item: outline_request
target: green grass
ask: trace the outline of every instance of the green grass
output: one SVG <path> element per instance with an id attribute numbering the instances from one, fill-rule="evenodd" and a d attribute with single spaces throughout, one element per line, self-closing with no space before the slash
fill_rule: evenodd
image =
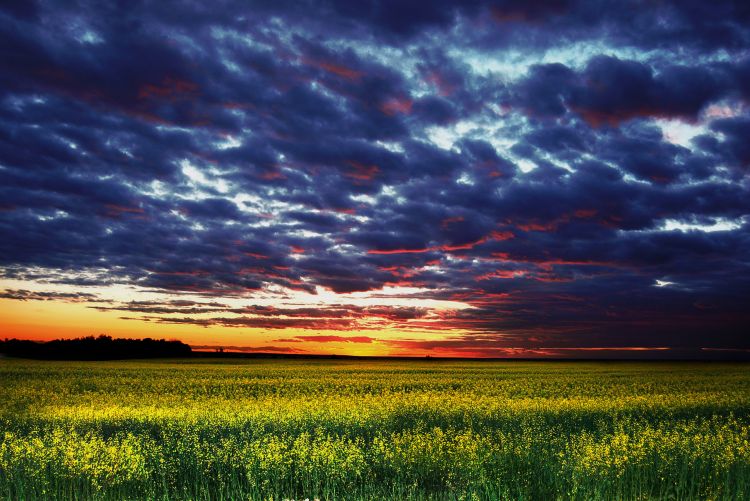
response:
<path id="1" fill-rule="evenodd" d="M 741 364 L 545 362 L 228 360 L 130 362 L 38 362 L 0 359 L 0 497 L 14 499 L 404 499 L 749 499 L 750 493 L 750 366 Z"/>

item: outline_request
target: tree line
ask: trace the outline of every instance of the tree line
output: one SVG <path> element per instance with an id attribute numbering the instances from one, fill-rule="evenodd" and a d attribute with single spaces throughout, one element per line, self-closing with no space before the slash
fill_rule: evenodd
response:
<path id="1" fill-rule="evenodd" d="M 59 339 L 47 342 L 13 339 L 0 340 L 0 354 L 13 357 L 49 360 L 107 360 L 145 358 L 163 358 L 191 356 L 192 351 L 189 345 L 176 340 L 170 340 L 146 338 L 142 339 L 116 339 L 106 335 L 101 335 L 97 337 L 91 336 L 73 339 Z"/>

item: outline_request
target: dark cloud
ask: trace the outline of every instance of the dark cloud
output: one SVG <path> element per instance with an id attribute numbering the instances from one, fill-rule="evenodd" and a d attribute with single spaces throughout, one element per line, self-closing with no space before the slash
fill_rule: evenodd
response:
<path id="1" fill-rule="evenodd" d="M 291 354 L 307 353 L 307 350 L 293 347 L 269 345 L 257 346 L 241 346 L 231 345 L 227 346 L 221 345 L 192 345 L 191 348 L 198 351 L 217 351 L 253 353 L 268 353 Z"/>
<path id="2" fill-rule="evenodd" d="M 583 69 L 579 72 L 559 63 L 532 66 L 525 77 L 512 91 L 511 103 L 533 117 L 551 118 L 560 117 L 570 112 L 579 116 L 595 129 L 604 126 L 615 127 L 626 121 L 643 117 L 695 120 L 701 111 L 708 105 L 741 92 L 742 84 L 732 74 L 739 72 L 741 67 L 728 67 L 720 64 L 678 65 L 671 61 L 657 61 L 653 64 L 610 56 L 598 55 L 589 59 Z M 581 137 L 572 144 L 578 149 L 582 149 Z"/>
<path id="3" fill-rule="evenodd" d="M 278 339 L 273 342 L 306 342 L 304 341 L 323 343 L 335 342 L 354 343 L 372 343 L 378 339 L 366 336 L 295 336 L 294 338 L 288 339 Z"/>
<path id="4" fill-rule="evenodd" d="M 328 330 L 349 331 L 355 323 L 347 319 L 326 319 L 318 320 L 287 318 L 229 317 L 198 318 L 194 317 L 158 317 L 150 319 L 160 323 L 175 324 L 190 324 L 204 327 L 217 326 L 243 328 L 270 329 L 285 329 L 290 328 L 312 330 Z"/>
<path id="5" fill-rule="evenodd" d="M 746 173 L 750 165 L 750 147 L 744 139 L 750 131 L 750 118 L 746 117 L 734 118 L 718 120 L 714 121 L 711 125 L 712 130 L 721 133 L 721 139 L 711 138 L 706 141 L 706 145 L 708 150 L 715 154 L 728 165 L 740 169 Z"/>
<path id="6" fill-rule="evenodd" d="M 107 302 L 111 301 L 99 298 L 96 294 L 81 292 L 68 293 L 64 292 L 60 292 L 32 291 L 20 289 L 5 289 L 0 295 L 0 299 L 8 299 L 24 301 L 30 300 L 41 301 L 53 301 L 76 302 L 94 303 Z"/>

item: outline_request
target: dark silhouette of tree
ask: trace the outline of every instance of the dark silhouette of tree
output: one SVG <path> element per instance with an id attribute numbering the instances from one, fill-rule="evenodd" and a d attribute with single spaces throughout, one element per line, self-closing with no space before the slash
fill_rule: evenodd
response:
<path id="1" fill-rule="evenodd" d="M 105 360 L 147 358 L 189 357 L 192 353 L 190 346 L 179 341 L 155 340 L 150 338 L 140 339 L 114 339 L 110 336 L 101 335 L 74 339 L 62 339 L 46 342 L 13 339 L 0 341 L 0 353 L 14 357 L 54 360 Z"/>

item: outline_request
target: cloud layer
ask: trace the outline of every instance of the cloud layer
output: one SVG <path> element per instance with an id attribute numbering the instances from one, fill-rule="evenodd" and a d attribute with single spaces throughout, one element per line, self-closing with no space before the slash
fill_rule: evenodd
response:
<path id="1" fill-rule="evenodd" d="M 372 0 L 360 5 L 332 0 L 299 5 L 285 2 L 133 3 L 124 8 L 85 2 L 56 6 L 40 2 L 12 2 L 0 8 L 0 260 L 3 278 L 83 287 L 124 284 L 154 291 L 212 297 L 198 304 L 178 303 L 92 305 L 151 321 L 252 328 L 357 331 L 332 342 L 368 343 L 378 339 L 377 328 L 402 329 L 404 339 L 390 342 L 388 349 L 495 355 L 505 350 L 646 347 L 748 349 L 750 293 L 750 145 L 750 8 L 743 2 L 672 2 L 496 1 L 418 3 Z M 268 290 L 375 294 L 385 287 L 419 287 L 421 298 L 460 301 L 472 308 L 428 311 L 411 307 L 356 307 L 342 302 L 305 310 L 288 304 L 282 312 L 253 305 L 252 296 Z M 6 299 L 89 301 L 90 296 L 45 297 L 26 291 L 6 291 Z M 407 334 L 418 329 L 455 332 L 438 341 Z M 222 297 L 249 299 L 243 311 L 222 304 Z M 302 335 L 278 338 L 281 343 L 305 342 Z"/>

